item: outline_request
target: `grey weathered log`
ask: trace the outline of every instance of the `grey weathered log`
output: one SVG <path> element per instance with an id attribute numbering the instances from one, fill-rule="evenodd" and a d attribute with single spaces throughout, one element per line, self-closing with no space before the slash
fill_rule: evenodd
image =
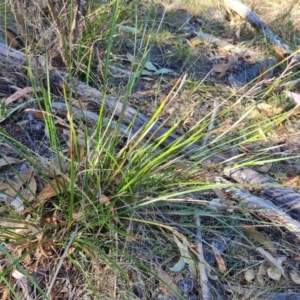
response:
<path id="1" fill-rule="evenodd" d="M 228 285 L 222 284 L 220 282 L 220 286 L 224 289 L 222 290 L 232 293 L 234 292 L 242 296 L 241 297 L 241 299 L 248 298 L 249 300 L 249 295 L 251 295 L 253 299 L 275 300 L 300 300 L 300 293 L 294 292 L 289 292 L 289 291 L 281 293 L 279 291 L 278 293 L 274 292 L 267 292 L 265 287 L 261 289 L 257 287 L 254 294 L 253 293 L 253 287 L 249 288 L 246 288 L 239 285 L 239 286 Z"/>
<path id="2" fill-rule="evenodd" d="M 0 37 L 0 63 L 3 68 L 7 68 L 9 70 L 13 70 L 14 67 L 20 68 L 24 66 L 25 66 L 26 60 L 26 55 L 22 52 L 18 50 L 8 47 L 6 43 L 4 43 L 4 38 L 2 41 L 2 34 Z M 32 63 L 35 68 L 35 64 L 33 59 L 31 57 L 30 62 Z"/>
<path id="3" fill-rule="evenodd" d="M 232 187 L 228 187 L 224 189 L 225 193 L 229 195 L 234 198 L 238 199 L 242 206 L 247 208 L 250 210 L 254 211 L 255 214 L 265 219 L 269 220 L 273 223 L 286 228 L 290 232 L 294 234 L 300 242 L 300 222 L 299 222 L 291 217 L 285 212 L 281 209 L 276 206 L 270 201 L 256 196 L 251 194 L 247 191 L 238 188 Z M 217 178 L 217 181 L 224 184 L 231 184 L 222 178 Z"/>
<path id="4" fill-rule="evenodd" d="M 289 46 L 282 41 L 276 34 L 272 32 L 264 22 L 250 9 L 248 7 L 237 0 L 224 0 L 224 2 L 225 6 L 235 12 L 248 22 L 255 28 L 263 33 L 271 44 L 275 45 L 279 47 L 284 50 L 285 54 L 289 52 Z"/>
<path id="5" fill-rule="evenodd" d="M 287 209 L 300 213 L 300 195 L 296 191 L 291 188 L 283 186 L 274 180 L 263 175 L 249 168 L 230 168 L 228 167 L 224 169 L 224 174 L 239 183 L 249 185 L 254 190 L 273 200 L 276 204 L 282 206 Z"/>
<path id="6" fill-rule="evenodd" d="M 104 104 L 106 112 L 120 119 L 121 118 L 123 124 L 130 125 L 133 131 L 136 132 L 142 128 L 149 122 L 149 118 L 132 107 L 127 105 L 113 97 L 107 95 L 103 101 L 103 93 L 97 89 L 89 86 L 81 81 L 76 79 L 68 80 L 68 75 L 54 70 L 55 71 L 50 73 L 50 77 L 53 76 L 53 81 L 57 82 L 57 77 L 61 77 L 83 101 L 96 103 L 97 105 L 101 106 L 104 100 Z M 12 48 L 8 48 L 5 44 L 0 42 L 0 63 L 5 65 L 7 69 L 22 68 L 28 61 L 33 69 L 38 71 L 41 67 L 39 65 L 39 61 L 44 61 L 44 59 L 40 59 L 36 57 L 26 57 L 24 53 L 18 50 Z M 215 164 L 224 161 L 224 157 L 212 153 L 208 148 L 193 144 L 187 142 L 187 146 L 181 146 L 178 150 L 190 157 L 194 156 L 199 160 L 206 158 L 206 164 Z M 161 137 L 169 130 L 165 128 L 159 123 L 157 122 L 151 125 L 150 129 L 148 130 L 147 137 L 152 139 Z M 168 137 L 162 142 L 162 146 L 166 147 L 179 140 L 181 136 L 175 133 L 168 134 Z"/>

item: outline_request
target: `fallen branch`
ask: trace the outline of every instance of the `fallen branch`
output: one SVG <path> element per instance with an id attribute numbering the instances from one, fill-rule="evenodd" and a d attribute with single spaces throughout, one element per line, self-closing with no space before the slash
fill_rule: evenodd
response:
<path id="1" fill-rule="evenodd" d="M 226 187 L 228 188 L 221 189 L 232 198 L 236 198 L 246 208 L 255 212 L 255 214 L 263 218 L 271 221 L 272 223 L 277 224 L 283 227 L 287 230 L 292 233 L 300 240 L 300 223 L 295 220 L 273 204 L 272 202 L 253 195 L 246 191 L 244 191 L 238 188 L 232 187 Z M 230 184 L 230 182 L 220 177 L 216 177 L 216 181 L 225 184 Z"/>
<path id="2" fill-rule="evenodd" d="M 256 291 L 252 288 L 246 288 L 239 286 L 232 286 L 220 284 L 224 290 L 225 291 L 233 293 L 237 293 L 244 297 L 241 299 L 249 299 L 251 298 L 247 297 L 247 298 L 245 297 L 250 295 L 253 297 L 251 299 L 263 299 L 262 298 L 266 300 L 299 300 L 300 298 L 300 293 L 292 292 L 279 293 L 273 292 L 266 292 L 265 289 L 260 290 Z"/>
<path id="3" fill-rule="evenodd" d="M 262 20 L 250 9 L 245 5 L 241 3 L 237 0 L 224 0 L 224 2 L 225 6 L 235 12 L 248 22 L 255 28 L 258 30 L 263 32 L 270 43 L 282 49 L 286 53 L 290 53 L 289 46 L 282 41 L 278 36 L 279 35 L 274 34 Z"/>
<path id="4" fill-rule="evenodd" d="M 294 211 L 298 213 L 300 212 L 300 195 L 296 191 L 291 188 L 282 186 L 283 185 L 272 179 L 268 178 L 253 170 L 249 168 L 240 168 L 236 169 L 228 168 L 224 168 L 224 174 L 239 183 L 244 184 L 250 185 L 252 189 L 263 194 L 265 196 L 273 200 L 277 204 L 286 208 Z"/>
<path id="5" fill-rule="evenodd" d="M 79 80 L 69 78 L 67 74 L 58 71 L 54 69 L 50 74 L 50 81 L 53 80 L 56 85 L 59 79 L 71 88 L 82 100 L 82 101 L 95 103 L 99 106 L 104 105 L 106 112 L 120 120 L 121 119 L 123 124 L 130 125 L 130 128 L 135 132 L 139 131 L 146 126 L 150 119 L 132 107 L 127 105 L 113 97 L 107 95 L 104 100 L 102 92 L 95 88 L 91 87 Z M 43 73 L 40 61 L 45 62 L 45 59 L 41 57 L 28 57 L 26 60 L 26 56 L 23 52 L 10 48 L 5 44 L 0 42 L 0 61 L 8 70 L 23 69 L 27 61 L 36 73 Z M 208 148 L 186 142 L 186 145 L 182 145 L 178 150 L 190 157 L 193 156 L 199 161 L 206 158 L 207 164 L 214 165 L 223 161 L 224 159 L 222 156 L 214 155 Z M 169 130 L 163 127 L 159 122 L 155 122 L 148 131 L 146 136 L 152 139 L 164 136 Z M 162 146 L 166 147 L 180 140 L 181 136 L 175 133 L 168 133 L 166 139 L 162 141 Z M 209 157 L 209 156 L 211 156 L 211 162 Z"/>
<path id="6" fill-rule="evenodd" d="M 200 278 L 200 283 L 201 289 L 202 299 L 207 300 L 211 300 L 210 285 L 207 274 L 206 273 L 206 266 L 202 244 L 201 224 L 199 215 L 195 215 L 195 222 L 197 227 L 198 253 L 198 257 L 199 261 L 198 263 L 198 267 Z"/>

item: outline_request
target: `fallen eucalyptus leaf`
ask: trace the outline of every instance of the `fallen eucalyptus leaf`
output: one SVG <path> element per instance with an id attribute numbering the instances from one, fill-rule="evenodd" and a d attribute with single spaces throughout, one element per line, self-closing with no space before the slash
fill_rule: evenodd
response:
<path id="1" fill-rule="evenodd" d="M 134 27 L 129 26 L 125 26 L 121 25 L 118 28 L 120 33 L 121 32 L 129 33 L 133 34 L 137 34 L 141 31 L 140 30 Z"/>
<path id="2" fill-rule="evenodd" d="M 290 276 L 293 282 L 296 284 L 300 285 L 300 276 L 297 272 L 293 271 L 291 271 L 290 274 Z"/>
<path id="3" fill-rule="evenodd" d="M 288 91 L 287 94 L 287 95 L 295 101 L 296 105 L 299 105 L 300 103 L 300 95 L 296 93 Z"/>
<path id="4" fill-rule="evenodd" d="M 283 261 L 287 258 L 283 257 L 280 257 L 276 259 L 276 258 L 272 256 L 272 255 L 262 248 L 260 247 L 256 248 L 256 250 L 263 256 L 279 270 L 284 277 L 286 277 L 285 275 L 284 268 L 282 266 Z"/>
<path id="5" fill-rule="evenodd" d="M 175 73 L 171 70 L 166 68 L 162 68 L 160 69 L 155 72 L 154 71 L 154 75 L 163 75 L 164 74 Z"/>
<path id="6" fill-rule="evenodd" d="M 18 213 L 22 212 L 25 208 L 23 204 L 23 203 L 22 199 L 17 196 L 11 201 L 11 203 L 10 204 L 17 213 Z"/>
<path id="7" fill-rule="evenodd" d="M 180 251 L 181 257 L 174 267 L 168 269 L 175 272 L 180 272 L 184 267 L 186 263 L 189 265 L 189 271 L 195 276 L 197 275 L 196 266 L 195 267 L 195 262 L 192 257 L 188 249 L 188 244 L 186 238 L 183 239 L 183 243 L 180 242 L 174 234 L 174 239 Z"/>
<path id="8" fill-rule="evenodd" d="M 276 281 L 279 281 L 282 275 L 282 273 L 277 267 L 273 266 L 272 266 L 267 269 L 267 271 L 268 277 Z"/>
<path id="9" fill-rule="evenodd" d="M 154 64 L 149 61 L 148 60 L 145 64 L 145 67 L 147 70 L 155 72 L 159 70 L 153 65 Z"/>

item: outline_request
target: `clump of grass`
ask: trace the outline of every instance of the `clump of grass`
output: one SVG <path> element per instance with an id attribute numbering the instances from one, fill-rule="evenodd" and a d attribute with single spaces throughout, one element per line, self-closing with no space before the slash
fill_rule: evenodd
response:
<path id="1" fill-rule="evenodd" d="M 211 181 L 211 177 L 219 172 L 218 167 L 207 168 L 204 163 L 209 157 L 217 153 L 226 154 L 230 149 L 249 143 L 264 141 L 275 125 L 284 119 L 284 115 L 271 119 L 247 119 L 255 104 L 250 106 L 235 119 L 236 115 L 231 115 L 234 108 L 239 106 L 242 98 L 222 98 L 215 117 L 213 110 L 192 125 L 189 130 L 167 146 L 163 144 L 181 125 L 190 113 L 175 120 L 162 136 L 148 133 L 158 122 L 173 96 L 180 94 L 179 83 L 185 83 L 182 77 L 159 105 L 148 123 L 135 132 L 131 132 L 134 119 L 124 128 L 122 113 L 116 118 L 104 109 L 108 91 L 115 91 L 110 82 L 110 66 L 113 59 L 114 45 L 118 44 L 121 34 L 117 27 L 130 19 L 134 34 L 126 34 L 138 63 L 133 66 L 125 90 L 124 111 L 134 88 L 138 84 L 153 41 L 159 41 L 160 37 L 153 38 L 156 29 L 152 11 L 139 19 L 138 4 L 130 6 L 130 15 L 121 1 L 92 6 L 86 18 L 86 26 L 75 40 L 71 38 L 72 32 L 71 23 L 74 4 L 71 0 L 64 12 L 65 29 L 51 43 L 60 42 L 62 46 L 58 52 L 52 47 L 46 54 L 60 62 L 70 75 L 69 85 L 61 85 L 59 98 L 66 104 L 66 112 L 53 112 L 52 101 L 57 95 L 51 94 L 50 68 L 46 66 L 46 80 L 40 82 L 29 65 L 27 71 L 31 85 L 35 87 L 36 107 L 42 111 L 46 129 L 45 139 L 46 155 L 42 156 L 16 140 L 4 130 L 0 128 L 0 141 L 9 146 L 32 172 L 37 184 L 36 188 L 23 176 L 19 165 L 10 168 L 11 176 L 2 175 L 2 180 L 14 190 L 19 179 L 23 188 L 31 193 L 31 201 L 20 191 L 16 191 L 27 209 L 18 214 L 12 207 L 2 206 L 3 213 L 8 214 L 10 223 L 3 226 L 1 256 L 4 261 L 1 274 L 2 286 L 14 298 L 18 299 L 23 286 L 13 284 L 20 281 L 11 279 L 12 270 L 17 269 L 35 289 L 34 297 L 46 299 L 62 294 L 67 285 L 60 277 L 66 277 L 79 295 L 102 299 L 110 299 L 120 297 L 126 299 L 150 299 L 159 297 L 163 285 L 180 300 L 186 297 L 171 282 L 170 277 L 178 275 L 168 271 L 180 256 L 172 234 L 189 239 L 189 249 L 193 249 L 192 244 L 199 241 L 193 219 L 195 215 L 201 216 L 205 253 L 211 252 L 211 246 L 221 234 L 226 236 L 225 243 L 228 248 L 230 268 L 223 275 L 212 257 L 207 256 L 208 264 L 213 266 L 212 271 L 226 283 L 229 274 L 234 282 L 242 282 L 241 273 L 250 265 L 255 265 L 255 258 L 236 261 L 237 256 L 246 257 L 256 246 L 243 232 L 241 224 L 245 223 L 250 226 L 270 225 L 263 221 L 253 221 L 248 211 L 230 213 L 212 210 L 205 195 L 221 186 Z M 76 105 L 82 110 L 86 110 L 84 100 L 76 97 L 76 80 L 78 75 L 89 84 L 103 88 L 102 104 L 97 107 L 97 121 L 92 124 L 85 118 L 74 118 Z M 264 155 L 242 155 L 236 162 L 240 165 L 258 165 L 271 154 Z M 102 53 L 97 59 L 101 60 L 101 76 L 95 73 L 95 55 L 97 51 Z M 199 89 L 207 88 L 189 83 L 180 89 L 191 88 L 190 97 Z M 198 151 L 187 155 L 185 149 L 198 143 Z M 47 15 L 47 22 L 57 30 L 59 25 Z M 22 228 L 26 224 L 27 232 L 11 226 L 14 221 Z M 180 52 L 183 57 L 187 56 L 189 51 L 181 45 Z M 223 129 L 229 117 L 233 117 L 227 129 Z M 188 277 L 188 270 L 182 270 L 182 277 Z M 213 129 L 208 129 L 217 119 L 218 123 Z M 41 24 L 46 16 L 40 11 Z M 192 257 L 196 265 L 197 259 L 194 250 Z M 36 34 L 40 34 L 44 27 L 38 27 Z M 200 144 L 206 139 L 209 147 Z M 67 297 L 76 297 L 68 290 Z M 162 120 L 160 127 L 164 126 L 168 120 Z M 63 131 L 57 126 L 58 122 L 63 126 Z"/>

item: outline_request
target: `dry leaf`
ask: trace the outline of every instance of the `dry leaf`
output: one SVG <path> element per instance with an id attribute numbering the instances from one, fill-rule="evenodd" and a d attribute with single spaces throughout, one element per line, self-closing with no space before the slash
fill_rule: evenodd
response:
<path id="1" fill-rule="evenodd" d="M 128 61 L 132 63 L 132 65 L 135 61 L 135 57 L 130 53 L 128 51 L 126 55 L 128 60 Z"/>
<path id="2" fill-rule="evenodd" d="M 31 113 L 34 118 L 39 119 L 43 119 L 45 114 L 45 112 L 40 110 L 31 110 Z"/>
<path id="3" fill-rule="evenodd" d="M 249 226 L 241 224 L 240 226 L 247 235 L 254 240 L 262 245 L 269 251 L 274 254 L 276 254 L 276 249 L 272 242 L 265 236 L 253 228 Z"/>
<path id="4" fill-rule="evenodd" d="M 5 100 L 5 105 L 8 105 L 13 102 L 16 101 L 22 97 L 34 91 L 32 87 L 26 87 L 17 91 L 13 94 L 7 98 Z"/>
<path id="5" fill-rule="evenodd" d="M 18 196 L 16 197 L 11 201 L 10 206 L 12 206 L 14 210 L 18 213 L 22 212 L 25 208 L 23 204 L 23 200 L 19 197 Z"/>
<path id="6" fill-rule="evenodd" d="M 0 191 L 4 191 L 10 187 L 7 183 L 1 182 L 0 185 Z"/>
<path id="7" fill-rule="evenodd" d="M 256 169 L 257 171 L 265 173 L 270 171 L 271 167 L 272 167 L 272 163 L 264 163 L 263 165 L 259 166 L 256 167 Z"/>
<path id="8" fill-rule="evenodd" d="M 270 74 L 271 73 L 267 72 L 270 67 L 269 66 L 269 59 L 267 58 L 265 58 L 263 62 L 263 67 L 261 73 L 262 74 L 264 75 L 258 77 L 258 81 L 264 80 L 266 81 L 270 79 Z"/>
<path id="9" fill-rule="evenodd" d="M 212 249 L 214 254 L 219 268 L 222 273 L 225 273 L 227 270 L 225 262 L 223 258 L 222 257 L 221 252 L 217 249 L 216 244 L 214 241 L 212 244 Z"/>
<path id="10" fill-rule="evenodd" d="M 2 293 L 2 297 L 1 300 L 11 299 L 9 298 L 10 294 L 10 291 L 8 287 L 4 287 L 1 292 Z"/>
<path id="11" fill-rule="evenodd" d="M 222 210 L 226 209 L 223 204 L 222 204 L 220 199 L 216 198 L 212 199 L 209 203 L 209 208 L 216 211 L 221 210 Z"/>
<path id="12" fill-rule="evenodd" d="M 24 198 L 25 199 L 30 202 L 31 201 L 34 199 L 37 187 L 37 185 L 34 176 L 34 170 L 31 166 L 31 168 L 29 168 L 24 172 L 20 173 L 19 175 L 14 177 L 14 179 L 16 183 L 19 187 L 19 189 L 23 186 L 25 187 L 18 193 L 21 193 Z"/>
<path id="13" fill-rule="evenodd" d="M 119 25 L 118 28 L 119 32 L 121 32 L 130 33 L 134 35 L 139 33 L 140 31 L 140 30 L 134 27 L 122 25 Z"/>
<path id="14" fill-rule="evenodd" d="M 288 185 L 292 187 L 299 187 L 300 185 L 300 176 L 296 176 L 292 177 L 286 177 L 280 180 L 286 185 Z"/>
<path id="15" fill-rule="evenodd" d="M 61 191 L 61 190 L 65 188 L 65 183 L 62 177 L 57 177 L 49 182 L 37 196 L 37 198 L 40 202 L 41 201 L 47 200 L 53 197 L 58 195 Z"/>
<path id="16" fill-rule="evenodd" d="M 296 284 L 300 285 L 300 276 L 297 272 L 293 271 L 291 271 L 290 274 L 290 276 L 293 282 Z"/>
<path id="17" fill-rule="evenodd" d="M 174 234 L 173 236 L 175 241 L 180 251 L 181 256 L 179 260 L 175 265 L 174 267 L 168 269 L 175 272 L 180 272 L 184 267 L 186 263 L 189 265 L 189 269 L 192 275 L 193 274 L 195 276 L 197 275 L 196 266 L 195 267 L 195 262 L 192 257 L 188 249 L 188 243 L 186 238 L 183 238 L 183 243 L 180 242 Z"/>
<path id="18" fill-rule="evenodd" d="M 259 268 L 259 270 L 258 274 L 262 276 L 266 276 L 267 274 L 267 267 L 266 263 L 267 265 L 266 261 L 263 261 Z"/>
<path id="19" fill-rule="evenodd" d="M 160 278 L 165 282 L 172 287 L 172 289 L 176 291 L 180 294 L 180 291 L 177 286 L 174 282 L 174 281 L 171 276 L 168 275 L 159 265 L 155 264 L 156 272 L 159 278 Z"/>
<path id="20" fill-rule="evenodd" d="M 264 278 L 267 274 L 267 262 L 265 261 L 263 261 L 260 266 L 257 274 L 256 277 L 259 283 L 263 286 L 265 285 L 265 281 Z"/>
<path id="21" fill-rule="evenodd" d="M 32 195 L 35 195 L 37 190 L 37 184 L 35 179 L 34 176 L 32 176 L 28 185 L 28 187 L 30 190 Z"/>
<path id="22" fill-rule="evenodd" d="M 277 267 L 273 266 L 272 266 L 267 269 L 267 271 L 268 277 L 276 281 L 279 281 L 281 277 L 282 273 Z"/>
<path id="23" fill-rule="evenodd" d="M 276 45 L 273 45 L 273 49 L 275 53 L 276 58 L 280 61 L 279 62 L 284 60 L 286 57 L 287 53 L 284 53 L 282 48 Z"/>
<path id="24" fill-rule="evenodd" d="M 145 91 L 138 91 L 132 94 L 131 97 L 134 98 L 146 97 L 150 97 L 154 95 L 155 95 L 155 90 L 149 90 Z"/>
<path id="25" fill-rule="evenodd" d="M 288 90 L 287 95 L 293 99 L 298 106 L 300 103 L 300 95 L 296 93 L 292 92 L 289 92 Z"/>
<path id="26" fill-rule="evenodd" d="M 16 196 L 22 186 L 23 185 L 15 182 L 11 182 L 11 183 L 7 185 L 7 189 L 0 193 L 0 197 L 4 203 L 5 202 L 8 205 L 10 205 L 10 203 Z"/>
<path id="27" fill-rule="evenodd" d="M 219 199 L 226 199 L 228 198 L 227 194 L 222 191 L 221 189 L 213 188 L 212 190 L 214 191 L 218 198 Z"/>
<path id="28" fill-rule="evenodd" d="M 248 269 L 245 273 L 245 279 L 247 282 L 251 282 L 255 279 L 256 275 L 254 270 L 252 269 Z"/>
<path id="29" fill-rule="evenodd" d="M 16 33 L 9 29 L 1 28 L 0 29 L 0 30 L 7 40 L 6 43 L 11 47 L 18 50 L 19 49 L 20 49 L 22 45 L 18 42 L 20 41 L 20 42 L 22 41 L 18 38 Z"/>
<path id="30" fill-rule="evenodd" d="M 212 69 L 213 72 L 220 73 L 217 77 L 219 79 L 223 77 L 233 64 L 233 62 L 230 62 L 226 64 L 219 64 L 215 65 Z"/>
<path id="31" fill-rule="evenodd" d="M 4 157 L 6 158 L 1 158 L 0 161 L 0 167 L 1 167 L 13 164 L 18 163 L 21 161 L 17 159 L 12 157 Z"/>
<path id="32" fill-rule="evenodd" d="M 24 189 L 22 192 L 22 196 L 29 202 L 33 201 L 35 198 L 37 188 L 37 184 L 35 179 L 34 176 L 32 176 L 28 184 Z"/>
<path id="33" fill-rule="evenodd" d="M 142 75 L 153 76 L 161 75 L 171 73 L 175 74 L 173 73 L 175 72 L 171 70 L 166 68 L 156 68 L 156 67 L 151 61 L 147 61 L 145 64 L 145 68 L 142 72 Z"/>
<path id="34" fill-rule="evenodd" d="M 19 175 L 15 177 L 17 181 L 18 178 L 21 178 L 21 180 L 22 178 L 21 183 L 24 183 L 22 184 L 29 182 L 30 178 L 31 179 L 33 172 L 33 168 L 31 167 L 32 168 L 28 168 L 25 172 L 19 173 Z"/>
<path id="35" fill-rule="evenodd" d="M 1 241 L 4 237 L 4 239 L 11 238 L 15 237 L 15 234 L 22 235 L 27 235 L 28 233 L 28 229 L 26 224 L 21 221 L 15 219 L 11 220 L 8 218 L 2 218 L 0 221 L 1 233 L 0 237 Z M 6 229 L 7 227 L 7 231 L 2 229 Z"/>
<path id="36" fill-rule="evenodd" d="M 213 210 L 219 211 L 221 210 L 225 210 L 231 212 L 239 208 L 236 204 L 236 202 L 231 200 L 227 199 L 222 200 L 218 198 L 213 198 L 209 203 L 209 208 Z"/>
<path id="37" fill-rule="evenodd" d="M 99 195 L 99 199 L 100 203 L 102 203 L 106 205 L 107 207 L 110 203 L 110 199 L 99 191 L 100 192 Z"/>
<path id="38" fill-rule="evenodd" d="M 6 205 L 10 206 L 18 213 L 24 210 L 25 208 L 23 204 L 23 200 L 18 196 L 20 190 L 22 186 L 22 184 L 13 181 L 9 184 L 3 183 L 0 184 L 0 201 L 5 203 Z"/>
<path id="39" fill-rule="evenodd" d="M 227 71 L 226 64 L 216 64 L 212 69 L 213 72 L 222 73 L 225 71 Z"/>
<path id="40" fill-rule="evenodd" d="M 55 177 L 56 171 L 55 173 L 55 169 L 51 166 L 53 165 L 43 164 L 40 162 L 36 160 L 35 163 L 43 172 L 46 175 L 50 177 Z"/>
<path id="41" fill-rule="evenodd" d="M 30 286 L 28 281 L 25 275 L 22 274 L 22 273 L 15 269 L 12 273 L 12 276 L 16 279 L 17 283 L 21 289 L 23 293 L 23 298 L 27 300 L 33 299 L 31 298 L 29 291 L 29 286 Z"/>
<path id="42" fill-rule="evenodd" d="M 287 258 L 283 257 L 275 258 L 269 253 L 263 249 L 259 247 L 255 249 L 258 252 L 263 256 L 279 270 L 284 277 L 286 277 L 284 271 L 283 267 L 282 266 L 282 262 Z"/>

